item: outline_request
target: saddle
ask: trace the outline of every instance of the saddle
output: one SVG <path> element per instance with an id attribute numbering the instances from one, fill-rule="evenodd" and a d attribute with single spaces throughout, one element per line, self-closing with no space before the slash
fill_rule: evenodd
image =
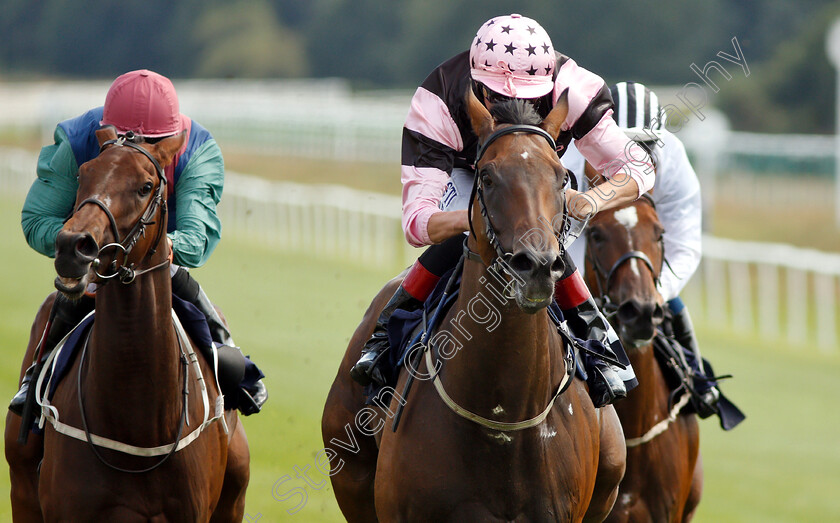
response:
<path id="1" fill-rule="evenodd" d="M 186 333 L 195 344 L 213 372 L 220 391 L 225 395 L 225 410 L 237 409 L 237 395 L 232 393 L 240 388 L 253 388 L 264 375 L 256 365 L 247 357 L 243 358 L 238 349 L 217 344 L 212 339 L 205 315 L 192 304 L 173 294 L 172 299 L 173 309 Z M 54 350 L 56 354 L 54 361 L 51 365 L 45 365 L 42 371 L 43 376 L 42 380 L 33 379 L 49 385 L 45 398 L 51 401 L 58 385 L 68 374 L 78 354 L 82 348 L 95 319 L 95 315 L 92 311 L 58 343 Z M 33 431 L 39 434 L 44 429 L 38 428 L 39 420 L 35 417 Z"/>
<path id="2" fill-rule="evenodd" d="M 382 386 L 372 383 L 365 388 L 367 403 L 371 404 L 373 399 L 390 401 L 389 391 L 394 389 L 398 381 L 401 367 L 405 364 L 405 359 L 419 343 L 427 343 L 448 310 L 458 298 L 462 264 L 460 262 L 456 267 L 446 272 L 440 280 L 421 308 L 411 311 L 396 309 L 390 318 L 387 327 L 389 344 L 391 348 L 379 362 L 381 372 L 387 382 Z M 570 359 L 573 363 L 578 377 L 586 382 L 587 376 L 581 362 L 580 351 L 598 353 L 604 349 L 597 346 L 601 343 L 594 340 L 583 340 L 575 337 L 565 323 L 562 311 L 554 301 L 549 307 L 549 317 L 571 351 Z"/>

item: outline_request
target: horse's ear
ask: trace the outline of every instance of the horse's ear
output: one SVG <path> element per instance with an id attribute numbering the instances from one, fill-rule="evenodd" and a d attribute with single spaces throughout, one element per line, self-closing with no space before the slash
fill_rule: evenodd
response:
<path id="1" fill-rule="evenodd" d="M 171 163 L 178 152 L 183 146 L 186 139 L 186 130 L 178 134 L 161 140 L 154 147 L 153 154 L 157 159 L 162 169 Z"/>
<path id="2" fill-rule="evenodd" d="M 472 88 L 468 87 L 466 95 L 467 111 L 469 115 L 473 129 L 480 142 L 482 142 L 493 132 L 494 126 L 493 117 L 487 109 L 477 98 L 473 92 Z"/>
<path id="3" fill-rule="evenodd" d="M 540 127 L 547 132 L 548 132 L 556 141 L 561 131 L 561 127 L 565 121 L 568 113 L 568 87 L 561 94 L 556 103 L 555 106 L 541 124 Z"/>
<path id="4" fill-rule="evenodd" d="M 109 140 L 113 140 L 117 139 L 117 135 L 116 128 L 111 125 L 107 125 L 95 131 L 95 135 L 97 138 L 100 148 L 102 147 L 105 142 Z"/>

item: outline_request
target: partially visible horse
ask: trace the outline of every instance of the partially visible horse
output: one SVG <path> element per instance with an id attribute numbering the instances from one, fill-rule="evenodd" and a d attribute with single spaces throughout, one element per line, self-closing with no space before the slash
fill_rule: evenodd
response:
<path id="1" fill-rule="evenodd" d="M 623 428 L 627 444 L 627 470 L 620 486 L 618 499 L 608 519 L 616 522 L 635 521 L 677 522 L 690 520 L 699 502 L 702 489 L 702 467 L 699 455 L 699 430 L 695 413 L 679 413 L 689 399 L 686 391 L 672 399 L 670 387 L 654 353 L 653 337 L 664 316 L 663 301 L 655 286 L 664 265 L 663 228 L 658 219 L 652 199 L 645 195 L 637 201 L 620 208 L 599 213 L 591 221 L 587 230 L 586 279 L 590 289 L 597 290 L 605 311 L 619 334 L 639 381 L 639 386 L 615 406 Z"/>
<path id="2" fill-rule="evenodd" d="M 470 214 L 472 224 L 458 297 L 431 337 L 433 347 L 417 369 L 419 377 L 406 401 L 398 394 L 376 414 L 366 406 L 362 388 L 351 381 L 347 372 L 370 335 L 381 308 L 400 280 L 392 280 L 375 298 L 351 340 L 328 397 L 322 420 L 322 432 L 332 467 L 332 483 L 341 510 L 348 521 L 561 521 L 602 520 L 612 508 L 624 469 L 625 449 L 620 426 L 613 406 L 595 410 L 582 380 L 575 379 L 564 349 L 564 341 L 546 310 L 564 268 L 557 239 L 552 233 L 552 218 L 564 216 L 562 188 L 567 176 L 552 146 L 568 113 L 565 94 L 543 123 L 521 117 L 499 121 L 469 92 L 466 106 L 481 144 Z M 389 422 L 403 402 L 405 406 L 396 432 Z M 545 232 L 544 242 L 525 241 L 535 230 Z M 522 100 L 507 107 L 511 112 L 526 113 Z M 395 391 L 403 391 L 409 373 L 403 370 Z M 508 295 L 499 280 L 510 277 L 520 282 L 507 287 Z M 436 370 L 434 380 L 428 373 L 430 366 Z"/>
<path id="3" fill-rule="evenodd" d="M 166 180 L 161 169 L 169 164 L 186 139 L 184 133 L 152 144 L 137 144 L 118 137 L 111 127 L 96 132 L 102 150 L 98 157 L 81 166 L 75 211 L 56 237 L 56 287 L 68 298 L 79 298 L 92 281 L 100 284 L 95 294 L 95 320 L 82 349 L 55 391 L 43 436 L 31 434 L 25 447 L 16 441 L 22 418 L 9 412 L 6 418 L 5 451 L 10 466 L 12 508 L 15 521 L 242 521 L 249 472 L 249 455 L 246 437 L 236 411 L 221 411 L 213 370 L 190 342 L 179 336 L 172 315 L 172 298 L 166 232 Z M 33 325 L 23 368 L 32 360 L 55 296 L 44 301 Z"/>

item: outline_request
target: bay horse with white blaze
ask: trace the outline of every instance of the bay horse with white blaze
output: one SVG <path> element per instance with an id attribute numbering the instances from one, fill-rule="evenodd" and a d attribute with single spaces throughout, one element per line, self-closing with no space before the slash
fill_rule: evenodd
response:
<path id="1" fill-rule="evenodd" d="M 619 335 L 640 383 L 627 397 L 615 406 L 623 428 L 627 444 L 627 469 L 619 489 L 619 497 L 607 520 L 616 522 L 639 521 L 673 522 L 690 521 L 700 500 L 702 488 L 702 466 L 699 454 L 699 429 L 695 413 L 680 413 L 689 400 L 688 392 L 674 396 L 654 352 L 653 337 L 664 316 L 663 300 L 655 286 L 665 265 L 662 237 L 664 230 L 658 218 L 651 197 L 644 195 L 639 200 L 620 208 L 599 213 L 591 221 L 587 230 L 586 279 L 590 289 L 598 289 L 599 299 Z"/>
<path id="2" fill-rule="evenodd" d="M 99 156 L 81 166 L 75 211 L 56 237 L 56 288 L 68 298 L 79 299 L 91 282 L 99 284 L 95 294 L 95 321 L 79 353 L 51 399 L 38 395 L 45 423 L 43 436 L 32 433 L 24 447 L 16 442 L 21 416 L 9 413 L 6 419 L 6 455 L 10 465 L 12 506 L 14 521 L 167 521 L 242 521 L 249 470 L 249 454 L 245 434 L 236 411 L 223 412 L 213 370 L 173 320 L 169 252 L 166 240 L 166 180 L 163 170 L 185 142 L 185 133 L 148 145 L 117 137 L 115 130 L 107 127 L 95 132 L 101 148 Z M 35 320 L 23 368 L 32 360 L 55 296 L 47 298 Z"/>
<path id="3" fill-rule="evenodd" d="M 565 212 L 563 186 L 567 177 L 553 146 L 567 113 L 566 92 L 543 123 L 524 101 L 495 104 L 492 114 L 469 92 L 466 106 L 481 147 L 470 213 L 472 232 L 467 240 L 459 296 L 442 320 L 418 369 L 418 380 L 406 401 L 398 395 L 373 418 L 360 388 L 347 373 L 373 329 L 375 320 L 400 279 L 393 280 L 377 295 L 351 340 L 328 397 L 322 421 L 323 442 L 331 449 L 332 482 L 341 511 L 349 522 L 448 521 L 601 521 L 611 510 L 624 469 L 625 446 L 614 407 L 594 408 L 582 380 L 575 378 L 562 337 L 547 310 L 564 267 L 559 242 L 546 223 Z M 545 232 L 546 241 L 537 246 L 522 240 L 538 229 Z M 387 421 L 402 402 L 405 406 L 396 432 Z M 403 391 L 409 372 L 404 369 L 395 390 Z M 512 283 L 504 293 L 500 280 Z M 513 118 L 500 117 L 506 110 Z"/>

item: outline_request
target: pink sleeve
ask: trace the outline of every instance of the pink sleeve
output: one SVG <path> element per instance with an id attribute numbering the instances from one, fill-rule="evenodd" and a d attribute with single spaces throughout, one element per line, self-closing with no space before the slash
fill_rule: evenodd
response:
<path id="1" fill-rule="evenodd" d="M 403 162 L 401 176 L 403 187 L 402 195 L 403 207 L 402 225 L 408 243 L 415 247 L 419 247 L 432 244 L 428 231 L 428 222 L 431 215 L 441 211 L 438 206 L 446 187 L 449 176 L 444 168 L 451 168 L 452 159 L 447 150 L 461 151 L 463 146 L 460 132 L 445 102 L 437 95 L 420 86 L 413 96 L 405 124 L 405 129 L 426 138 L 421 144 L 411 133 L 404 133 L 403 142 Z M 416 165 L 422 156 L 424 166 Z"/>
<path id="2" fill-rule="evenodd" d="M 404 127 L 408 129 L 442 144 L 454 150 L 459 151 L 463 150 L 463 145 L 460 132 L 445 102 L 440 97 L 420 86 L 413 95 Z"/>
<path id="3" fill-rule="evenodd" d="M 402 197 L 402 224 L 406 239 L 411 246 L 418 247 L 432 244 L 428 231 L 428 222 L 431 215 L 441 211 L 438 206 L 445 189 L 449 177 L 446 172 L 433 168 L 419 168 L 411 166 L 402 166 L 402 173 L 401 178 L 403 186 Z"/>
<path id="4" fill-rule="evenodd" d="M 637 183 L 640 195 L 652 189 L 655 181 L 655 171 L 647 152 L 640 146 L 625 135 L 612 118 L 612 110 L 609 110 L 602 118 L 594 128 L 586 135 L 575 143 L 581 153 L 597 171 L 602 173 L 608 178 L 612 178 L 619 172 L 627 174 Z"/>
<path id="5" fill-rule="evenodd" d="M 652 188 L 655 180 L 655 172 L 649 156 L 643 149 L 624 134 L 612 118 L 612 109 L 606 111 L 598 122 L 586 135 L 575 141 L 575 145 L 587 161 L 608 178 L 613 178 L 618 171 L 627 174 L 638 183 L 639 196 Z M 568 102 L 569 108 L 566 120 L 562 127 L 563 132 L 571 129 L 583 115 L 590 103 L 604 87 L 604 81 L 597 75 L 577 65 L 574 60 L 568 59 L 560 68 L 555 82 L 554 93 L 555 101 L 565 89 L 569 88 Z"/>
<path id="6" fill-rule="evenodd" d="M 577 65 L 574 60 L 568 58 L 559 69 L 555 83 L 553 96 L 555 103 L 566 88 L 569 89 L 568 99 L 569 109 L 565 122 L 561 128 L 564 132 L 569 130 L 581 117 L 591 101 L 601 90 L 604 85 L 604 80 L 597 75 Z"/>

